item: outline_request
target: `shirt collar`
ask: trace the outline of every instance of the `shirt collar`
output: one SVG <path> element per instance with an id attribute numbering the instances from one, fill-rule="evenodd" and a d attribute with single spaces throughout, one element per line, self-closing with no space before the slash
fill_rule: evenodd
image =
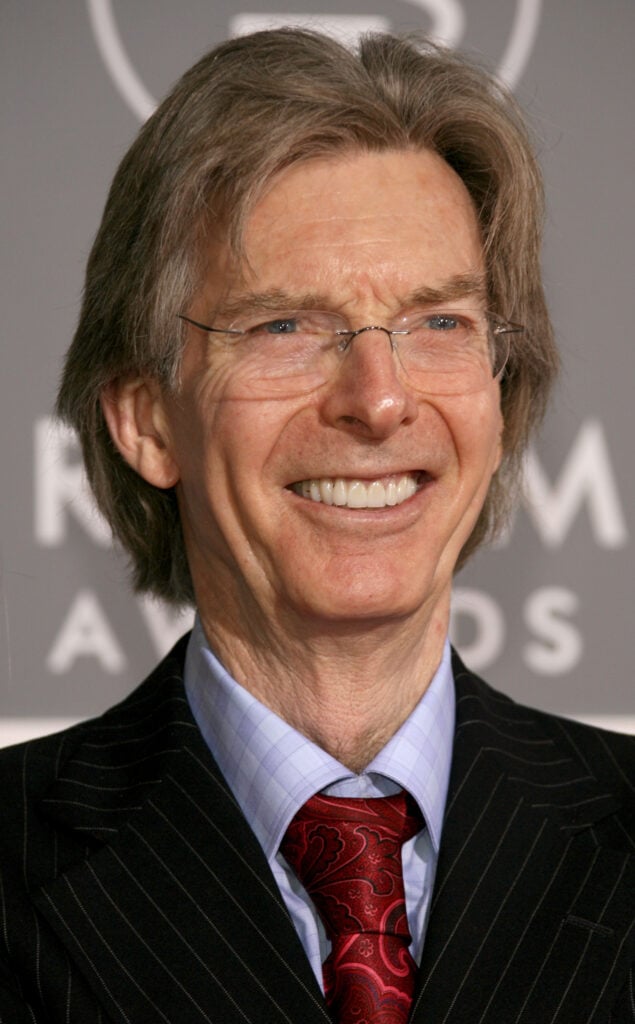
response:
<path id="1" fill-rule="evenodd" d="M 186 695 L 198 727 L 243 812 L 270 861 L 275 857 L 284 832 L 296 812 L 315 793 L 344 779 L 383 777 L 408 790 L 421 808 L 434 848 L 438 852 L 449 777 L 453 738 L 455 702 L 449 643 L 445 644 L 442 661 L 428 688 L 410 716 L 359 777 L 258 701 L 225 670 L 208 645 L 198 616 L 188 646 L 184 674 Z"/>

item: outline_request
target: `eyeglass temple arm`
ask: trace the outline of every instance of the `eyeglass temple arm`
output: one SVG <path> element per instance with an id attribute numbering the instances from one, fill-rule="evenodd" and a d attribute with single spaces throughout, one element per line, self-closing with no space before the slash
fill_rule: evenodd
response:
<path id="1" fill-rule="evenodd" d="M 178 318 L 205 332 L 210 333 L 241 334 L 242 332 L 236 329 L 222 329 L 207 325 L 193 319 L 183 314 L 177 314 Z"/>

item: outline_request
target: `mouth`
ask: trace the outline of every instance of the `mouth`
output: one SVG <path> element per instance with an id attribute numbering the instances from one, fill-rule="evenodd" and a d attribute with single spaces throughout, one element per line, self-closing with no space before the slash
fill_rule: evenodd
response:
<path id="1" fill-rule="evenodd" d="M 300 496 L 311 501 L 351 509 L 382 509 L 400 505 L 415 495 L 431 477 L 425 471 L 413 471 L 370 479 L 335 477 L 305 479 L 292 484 L 289 489 Z"/>

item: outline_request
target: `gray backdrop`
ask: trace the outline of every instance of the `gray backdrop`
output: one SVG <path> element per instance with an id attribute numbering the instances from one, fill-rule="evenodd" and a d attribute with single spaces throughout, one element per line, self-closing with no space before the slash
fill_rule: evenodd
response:
<path id="1" fill-rule="evenodd" d="M 632 539 L 635 480 L 632 397 L 635 380 L 633 280 L 635 147 L 633 131 L 635 8 L 633 0 L 341 0 L 266 0 L 262 10 L 248 0 L 244 11 L 227 0 L 86 0 L 3 0 L 0 11 L 4 244 L 2 276 L 0 423 L 2 483 L 0 537 L 0 744 L 97 712 L 128 692 L 188 624 L 129 594 L 124 559 L 114 552 L 86 494 L 75 441 L 49 421 L 61 361 L 76 320 L 85 261 L 114 169 L 145 116 L 174 80 L 210 45 L 246 28 L 307 17 L 350 33 L 368 27 L 423 28 L 455 44 L 482 53 L 514 87 L 537 131 L 549 198 L 545 267 L 546 279 L 565 365 L 561 385 L 539 443 L 527 461 L 527 496 L 505 544 L 481 555 L 457 578 L 453 634 L 469 663 L 513 696 L 552 710 L 635 731 L 635 704 L 631 679 L 635 555 Z"/>

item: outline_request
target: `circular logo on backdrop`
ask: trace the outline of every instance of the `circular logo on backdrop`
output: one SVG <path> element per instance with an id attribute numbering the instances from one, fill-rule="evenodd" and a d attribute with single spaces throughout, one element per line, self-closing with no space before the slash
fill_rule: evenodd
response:
<path id="1" fill-rule="evenodd" d="M 142 121 L 148 118 L 157 106 L 157 101 L 145 83 L 131 56 L 110 0 L 86 0 L 91 26 L 99 52 L 116 88 L 134 114 Z M 226 31 L 219 23 L 219 38 L 290 24 L 322 29 L 348 42 L 364 31 L 385 31 L 396 27 L 395 0 L 391 0 L 390 15 L 372 13 L 322 14 L 319 10 L 251 13 L 228 13 Z M 532 52 L 540 21 L 542 0 L 517 0 L 512 4 L 507 0 L 502 7 L 504 14 L 503 30 L 492 34 L 497 35 L 498 56 L 495 60 L 498 76 L 512 88 L 519 82 Z M 401 7 L 410 8 L 407 27 L 412 28 L 412 8 L 418 8 L 423 15 L 424 27 L 430 37 L 453 48 L 464 43 L 469 26 L 465 3 L 460 0 L 402 0 Z M 489 4 L 484 0 L 478 14 L 481 19 Z M 215 3 L 214 15 L 220 22 L 223 17 Z M 179 17 L 181 30 L 185 21 L 181 10 Z M 472 0 L 472 15 L 476 5 Z M 316 0 L 304 0 L 312 4 Z"/>

